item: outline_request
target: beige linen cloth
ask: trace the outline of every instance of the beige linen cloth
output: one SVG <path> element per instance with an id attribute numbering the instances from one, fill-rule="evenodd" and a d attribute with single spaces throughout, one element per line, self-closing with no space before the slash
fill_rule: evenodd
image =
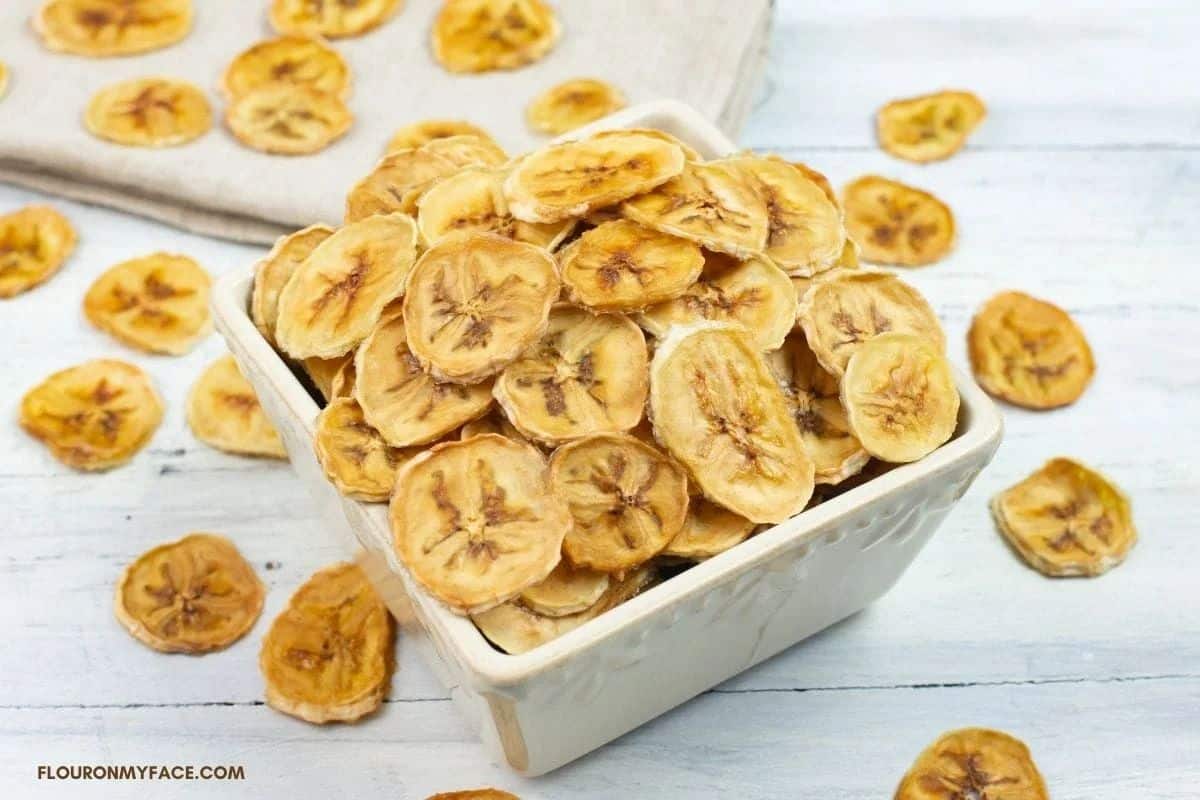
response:
<path id="1" fill-rule="evenodd" d="M 244 48 L 273 34 L 266 19 L 267 0 L 195 0 L 195 26 L 188 37 L 176 45 L 143 55 L 98 60 L 52 53 L 44 49 L 28 22 L 42 0 L 0 0 L 0 58 L 11 68 L 8 94 L 0 99 L 0 180 L 145 215 L 197 232 L 248 242 L 268 243 L 281 233 L 316 222 L 339 223 L 347 189 L 374 165 L 394 130 L 407 122 L 436 117 L 467 119 L 486 128 L 513 154 L 545 140 L 525 128 L 524 107 L 535 93 L 560 81 L 585 75 L 607 79 L 623 90 L 631 104 L 660 98 L 682 99 L 733 135 L 745 118 L 763 59 L 770 19 L 770 0 L 552 0 L 564 29 L 557 47 L 542 61 L 517 71 L 458 76 L 445 71 L 432 59 L 428 33 L 441 0 L 407 0 L 401 11 L 381 28 L 362 37 L 334 41 L 354 72 L 350 104 L 356 123 L 345 137 L 317 155 L 293 157 L 262 154 L 240 145 L 223 126 L 224 101 L 214 89 L 226 64 Z M 82 126 L 81 116 L 92 94 L 109 83 L 152 74 L 186 79 L 205 89 L 214 107 L 214 129 L 186 146 L 158 149 L 122 147 L 91 137 Z"/>

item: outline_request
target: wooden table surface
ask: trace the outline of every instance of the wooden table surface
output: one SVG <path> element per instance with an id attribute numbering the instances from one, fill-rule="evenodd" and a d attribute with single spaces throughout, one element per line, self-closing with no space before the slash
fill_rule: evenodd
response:
<path id="1" fill-rule="evenodd" d="M 1200 537 L 1194 506 L 1200 496 L 1200 280 L 1195 258 L 1200 249 L 1200 10 L 1189 0 L 1144 2 L 1123 11 L 1103 2 L 905 3 L 906 17 L 882 20 L 865 0 L 821 4 L 780 1 L 765 87 L 742 142 L 809 162 L 840 183 L 867 171 L 887 174 L 932 190 L 954 207 L 962 233 L 955 255 L 934 267 L 904 273 L 929 296 L 946 326 L 953 360 L 965 365 L 964 331 L 975 308 L 998 289 L 1022 289 L 1067 307 L 1086 330 L 1099 363 L 1095 382 L 1077 405 L 1042 415 L 1005 408 L 1007 434 L 998 455 L 897 587 L 877 605 L 548 777 L 527 782 L 488 762 L 439 686 L 402 643 L 391 698 L 379 715 L 357 726 L 313 727 L 265 708 L 256 661 L 260 637 L 291 591 L 318 567 L 342 556 L 286 465 L 222 455 L 194 441 L 183 422 L 184 393 L 201 368 L 224 350 L 216 336 L 182 359 L 135 354 L 88 327 L 78 310 L 83 291 L 100 271 L 119 260 L 162 248 L 194 255 L 214 273 L 246 269 L 258 250 L 196 237 L 105 210 L 56 201 L 82 232 L 77 254 L 49 285 L 0 305 L 4 366 L 0 403 L 11 422 L 0 427 L 0 632 L 0 797 L 156 797 L 423 798 L 431 792 L 491 784 L 530 798 L 887 798 L 915 755 L 942 730 L 971 724 L 1003 728 L 1028 741 L 1056 799 L 1195 798 L 1200 795 Z M 159 655 L 132 641 L 111 615 L 112 585 L 126 563 L 151 546 L 197 529 L 231 536 L 270 586 L 264 617 L 250 636 L 227 651 L 199 658 Z M 986 506 L 989 496 L 1060 453 L 1077 457 L 1109 474 L 1131 494 L 1141 540 L 1123 566 L 1096 580 L 1047 580 L 1020 564 L 994 531 Z M 12 423 L 21 394 L 50 371 L 103 354 L 127 358 L 150 370 L 167 400 L 167 421 L 133 465 L 102 475 L 76 474 L 59 465 Z M 871 114 L 885 100 L 946 86 L 973 88 L 989 103 L 990 116 L 962 154 L 945 163 L 919 167 L 884 156 L 874 145 Z M 35 781 L 37 764 L 244 764 L 245 781 L 72 784 Z M 0 185 L 0 210 L 47 199 Z"/>

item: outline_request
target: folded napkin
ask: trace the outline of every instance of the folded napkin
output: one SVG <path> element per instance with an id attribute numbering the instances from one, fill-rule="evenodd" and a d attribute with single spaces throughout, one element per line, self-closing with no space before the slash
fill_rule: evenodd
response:
<path id="1" fill-rule="evenodd" d="M 224 103 L 214 89 L 225 66 L 242 49 L 273 34 L 266 20 L 267 0 L 196 0 L 195 28 L 181 43 L 143 55 L 95 60 L 45 51 L 29 22 L 42 0 L 1 0 L 0 5 L 0 58 L 10 66 L 9 92 L 0 101 L 0 180 L 149 216 L 196 232 L 249 242 L 271 242 L 278 234 L 316 222 L 339 223 L 347 189 L 374 166 L 395 128 L 425 118 L 463 118 L 484 127 L 513 154 L 546 140 L 525 127 L 526 102 L 541 90 L 570 77 L 598 77 L 619 86 L 631 103 L 673 97 L 691 105 L 734 135 L 748 112 L 754 79 L 761 70 L 770 20 L 770 0 L 551 0 L 562 22 L 563 35 L 554 50 L 540 62 L 516 71 L 462 76 L 446 72 L 431 58 L 429 33 L 439 0 L 407 0 L 402 10 L 382 27 L 362 37 L 333 41 L 354 72 L 349 105 L 356 119 L 348 135 L 316 155 L 293 157 L 263 154 L 240 145 L 223 126 Z M 214 107 L 214 130 L 188 145 L 159 149 L 125 147 L 95 139 L 82 126 L 82 112 L 95 91 L 120 80 L 157 75 L 186 79 L 205 89 Z"/>

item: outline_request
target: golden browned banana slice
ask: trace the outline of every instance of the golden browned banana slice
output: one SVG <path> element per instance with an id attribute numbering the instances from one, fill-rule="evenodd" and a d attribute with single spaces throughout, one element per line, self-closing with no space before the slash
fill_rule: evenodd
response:
<path id="1" fill-rule="evenodd" d="M 351 75 L 349 66 L 338 52 L 317 37 L 298 35 L 284 35 L 255 44 L 235 57 L 222 75 L 221 88 L 227 99 L 234 99 L 248 92 L 266 85 L 306 86 L 322 92 L 344 98 L 349 92 Z"/>
<path id="2" fill-rule="evenodd" d="M 550 309 L 559 293 L 560 284 L 553 258 L 543 249 L 488 233 L 472 233 L 446 239 L 425 252 L 411 273 L 403 306 L 410 350 L 436 380 L 464 383 L 479 382 L 497 373 L 543 336 L 547 326 Z"/>
<path id="3" fill-rule="evenodd" d="M 276 430 L 265 414 L 252 387 L 242 374 L 232 355 L 226 355 L 209 366 L 192 387 L 187 400 L 186 417 L 189 426 L 198 439 L 218 449 L 233 453 L 280 458 L 286 458 L 287 454 Z"/>
<path id="4" fill-rule="evenodd" d="M 1078 399 L 1088 386 L 1095 372 L 1093 355 L 1085 335 L 1068 313 L 1057 306 L 1022 293 L 1009 291 L 998 294 L 986 302 L 974 318 L 968 334 L 968 352 L 976 380 L 989 394 L 1026 408 L 1045 409 L 1069 405 Z"/>
<path id="5" fill-rule="evenodd" d="M 975 94 L 965 91 L 942 91 L 934 93 L 890 102 L 880 109 L 876 117 L 878 142 L 884 150 L 902 159 L 917 162 L 928 162 L 947 158 L 962 148 L 968 137 L 986 116 L 986 106 Z"/>
<path id="6" fill-rule="evenodd" d="M 389 688 L 394 662 L 394 625 L 387 609 L 358 566 L 341 562 L 316 572 L 295 592 L 264 638 L 258 664 L 266 685 L 266 703 L 274 709 L 312 723 L 354 722 L 378 709 Z"/>
<path id="7" fill-rule="evenodd" d="M 329 480 L 342 495 L 367 502 L 386 502 L 391 494 L 399 467 L 415 454 L 416 450 L 403 450 L 389 446 L 379 433 L 367 423 L 357 402 L 351 398 L 335 398 L 325 407 L 317 418 L 314 444 L 316 455 Z"/>
<path id="8" fill-rule="evenodd" d="M 531 101 L 526 110 L 527 123 L 535 130 L 552 135 L 562 134 L 599 119 L 625 107 L 627 103 L 623 94 L 614 86 L 604 81 L 588 78 L 577 78 L 560 83 L 539 94 Z"/>
<path id="9" fill-rule="evenodd" d="M 956 233 L 953 213 L 947 205 L 928 192 L 880 176 L 868 175 L 854 181 L 843 189 L 843 203 L 847 233 L 860 245 L 862 258 L 869 263 L 908 266 L 926 265 L 939 260 L 948 254 L 954 246 Z"/>
<path id="10" fill-rule="evenodd" d="M 1003 732 L 980 728 L 965 728 L 943 734 L 923 752 L 902 779 L 895 793 L 894 800 L 949 800 L 953 798 L 975 798 L 991 800 L 1049 800 L 1048 791 L 1025 743 Z"/>
<path id="11" fill-rule="evenodd" d="M 93 57 L 120 56 L 146 52 L 165 47 L 184 39 L 192 27 L 193 9 L 191 0 L 46 0 L 31 22 L 46 48 L 53 51 Z"/>
<path id="12" fill-rule="evenodd" d="M 477 419 L 464 424 L 460 430 L 460 440 L 465 440 L 475 436 L 486 434 L 496 434 L 523 443 L 528 443 L 528 439 L 515 428 L 503 413 L 494 408 L 491 412 Z"/>
<path id="13" fill-rule="evenodd" d="M 432 47 L 435 58 L 449 72 L 482 72 L 501 69 L 514 69 L 539 60 L 553 48 L 560 35 L 560 25 L 552 9 L 539 0 L 446 0 L 434 23 L 432 31 Z"/>
<path id="14" fill-rule="evenodd" d="M 906 463 L 920 459 L 948 440 L 956 429 L 960 399 L 949 364 L 944 355 L 924 338 L 902 333 L 883 333 L 865 342 L 855 350 L 846 367 L 841 383 L 841 400 L 849 427 L 864 449 L 876 458 L 893 463 Z"/>
<path id="15" fill-rule="evenodd" d="M 504 192 L 514 217 L 532 222 L 555 222 L 588 214 L 592 210 L 605 207 L 650 190 L 668 181 L 683 170 L 685 161 L 682 149 L 671 141 L 629 132 L 612 132 L 606 135 L 545 147 L 527 155 L 517 163 L 505 181 Z"/>
<path id="16" fill-rule="evenodd" d="M 690 500 L 687 515 L 681 529 L 662 552 L 661 555 L 694 560 L 703 560 L 716 555 L 740 543 L 749 537 L 756 527 L 754 523 L 701 497 Z"/>
<path id="17" fill-rule="evenodd" d="M 506 171 L 483 166 L 462 169 L 437 181 L 421 195 L 418 204 L 418 223 L 423 241 L 430 247 L 450 235 L 465 231 L 490 232 L 553 251 L 575 226 L 574 220 L 546 224 L 530 223 L 515 219 L 509 212 L 502 189 Z"/>
<path id="18" fill-rule="evenodd" d="M 799 307 L 799 319 L 809 344 L 821 365 L 836 376 L 841 376 L 850 357 L 862 343 L 881 333 L 890 332 L 907 333 L 924 338 L 942 352 L 945 348 L 945 338 L 940 323 L 924 297 L 915 289 L 889 273 L 874 271 L 839 270 L 817 281 L 808 289 Z"/>
<path id="19" fill-rule="evenodd" d="M 373 215 L 397 212 L 416 214 L 418 198 L 438 179 L 457 172 L 458 167 L 449 159 L 422 149 L 393 152 L 381 159 L 371 173 L 355 184 L 347 195 L 345 221 L 349 223 L 361 220 Z"/>
<path id="20" fill-rule="evenodd" d="M 280 294 L 275 335 L 279 346 L 294 358 L 320 357 L 328 359 L 347 353 L 360 343 L 376 325 L 388 304 L 402 295 L 416 252 L 416 225 L 406 214 L 376 215 L 347 225 L 320 243 L 295 271 Z"/>
<path id="21" fill-rule="evenodd" d="M 638 316 L 639 325 L 659 339 L 666 335 L 671 327 L 705 320 L 727 322 L 742 328 L 755 348 L 765 351 L 778 348 L 795 324 L 798 304 L 795 291 L 787 275 L 773 264 L 760 257 L 740 262 L 722 254 L 708 253 L 701 278 L 689 287 L 679 298 L 650 307 Z"/>
<path id="22" fill-rule="evenodd" d="M 272 0 L 269 13 L 270 22 L 279 33 L 302 36 L 321 36 L 329 38 L 338 38 L 358 36 L 375 28 L 387 21 L 402 5 L 402 0 Z"/>
<path id="23" fill-rule="evenodd" d="M 9 298 L 26 291 L 46 281 L 58 271 L 74 249 L 77 237 L 71 223 L 60 213 L 50 206 L 30 205 L 11 213 L 0 215 L 0 298 Z"/>
<path id="24" fill-rule="evenodd" d="M 416 149 L 433 140 L 471 134 L 482 140 L 496 144 L 491 135 L 482 128 L 464 120 L 441 119 L 429 119 L 406 125 L 396 131 L 386 147 L 388 153 L 408 149 Z"/>
<path id="25" fill-rule="evenodd" d="M 138 640 L 156 650 L 169 653 L 204 653 L 226 648 L 249 631 L 261 614 L 266 590 L 250 565 L 228 539 L 214 534 L 193 533 L 177 541 L 150 549 L 128 566 L 117 583 L 114 603 L 117 620 Z"/>
<path id="26" fill-rule="evenodd" d="M 335 379 L 348 363 L 352 364 L 354 359 L 354 352 L 352 351 L 344 355 L 329 359 L 324 359 L 312 357 L 303 359 L 300 363 L 301 367 L 311 382 L 313 386 L 325 401 L 331 400 L 338 396 L 333 390 L 333 384 Z"/>
<path id="27" fill-rule="evenodd" d="M 756 523 L 779 523 L 804 509 L 814 488 L 814 464 L 807 454 L 785 398 L 765 362 L 741 330 L 726 323 L 704 322 L 673 328 L 657 349 L 650 368 L 650 413 L 656 439 L 680 462 L 708 499 Z"/>
<path id="28" fill-rule="evenodd" d="M 148 256 L 119 263 L 101 275 L 90 287 L 84 298 L 83 307 L 85 315 L 93 325 L 129 345 L 147 352 L 177 355 L 186 353 L 212 330 L 212 322 L 209 311 L 210 277 L 193 259 L 178 254 L 156 253 Z"/>
<path id="29" fill-rule="evenodd" d="M 412 459 L 399 472 L 389 512 L 397 553 L 416 580 L 457 614 L 475 614 L 497 606 L 544 579 L 559 562 L 563 538 L 571 527 L 571 516 L 565 501 L 550 491 L 546 463 L 536 448 L 495 435 L 481 435 L 462 441 L 439 444 Z"/>
<path id="30" fill-rule="evenodd" d="M 472 135 L 463 134 L 455 136 L 439 138 L 422 145 L 420 149 L 448 160 L 458 168 L 470 166 L 483 166 L 498 167 L 507 163 L 510 157 L 489 137 L 483 138 Z"/>
<path id="31" fill-rule="evenodd" d="M 294 272 L 318 245 L 334 233 L 334 229 L 326 225 L 318 224 L 279 238 L 268 255 L 254 266 L 254 281 L 250 307 L 253 321 L 263 336 L 273 343 L 278 316 L 279 295 Z"/>
<path id="32" fill-rule="evenodd" d="M 93 360 L 55 373 L 25 394 L 21 402 L 19 422 L 28 433 L 45 444 L 56 459 L 76 469 L 88 471 L 106 470 L 125 463 L 148 442 L 162 420 L 163 404 L 148 376 L 136 366 L 118 360 Z"/>
<path id="33" fill-rule="evenodd" d="M 440 793 L 430 796 L 425 800 L 520 800 L 519 797 L 508 792 L 492 788 L 481 788 Z"/>
<path id="34" fill-rule="evenodd" d="M 610 579 L 609 574 L 584 568 L 576 568 L 566 561 L 562 561 L 543 581 L 523 591 L 519 596 L 519 601 L 536 614 L 551 617 L 561 617 L 579 613 L 595 605 L 608 590 Z"/>
<path id="35" fill-rule="evenodd" d="M 97 92 L 90 101 L 84 116 L 84 122 L 88 131 L 98 137 L 121 145 L 144 147 L 167 147 L 185 144 L 207 133 L 212 125 L 212 115 L 208 100 L 200 89 L 187 82 L 164 78 L 139 78 L 110 85 Z"/>
<path id="36" fill-rule="evenodd" d="M 1031 566 L 1047 576 L 1097 576 L 1120 564 L 1137 540 L 1129 500 L 1120 489 L 1102 475 L 1075 461 L 1064 458 L 1055 458 L 1024 480 L 995 496 L 991 505 L 998 528 L 1016 552 Z"/>
<path id="37" fill-rule="evenodd" d="M 604 223 L 584 233 L 560 259 L 562 278 L 571 301 L 601 311 L 619 311 L 638 310 L 681 297 L 699 276 L 704 265 L 704 256 L 699 246 L 692 242 L 655 231 L 632 221 L 620 219 Z"/>
<path id="38" fill-rule="evenodd" d="M 678 146 L 683 151 L 686 161 L 702 161 L 702 155 L 690 145 L 669 133 L 657 129 L 647 128 L 618 128 L 595 133 L 591 138 L 600 139 L 608 137 L 619 137 L 634 134 L 655 138 Z"/>
<path id="39" fill-rule="evenodd" d="M 245 92 L 227 106 L 225 122 L 237 139 L 250 148 L 273 154 L 302 155 L 320 151 L 344 135 L 353 123 L 353 116 L 340 97 L 305 86 L 267 84 Z"/>
<path id="40" fill-rule="evenodd" d="M 646 375 L 648 358 L 643 334 L 634 323 L 621 315 L 594 315 L 585 310 L 562 304 L 551 311 L 547 333 L 501 373 L 494 388 L 495 397 L 511 423 L 526 436 L 539 442 L 558 443 L 593 433 L 625 431 L 634 427 L 642 416 L 648 389 Z"/>

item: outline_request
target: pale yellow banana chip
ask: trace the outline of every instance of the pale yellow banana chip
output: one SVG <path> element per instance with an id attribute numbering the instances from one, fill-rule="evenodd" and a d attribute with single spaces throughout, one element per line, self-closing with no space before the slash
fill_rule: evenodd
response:
<path id="1" fill-rule="evenodd" d="M 501 69 L 514 69 L 541 59 L 557 42 L 561 29 L 554 11 L 540 0 L 446 0 L 434 23 L 431 36 L 433 53 L 438 62 L 450 72 L 482 72 Z"/>
<path id="2" fill-rule="evenodd" d="M 233 357 L 227 354 L 210 365 L 192 387 L 187 400 L 186 416 L 189 427 L 198 439 L 218 449 L 231 453 L 278 458 L 286 458 L 287 454 L 278 433 L 264 412 L 253 388 L 243 375 Z"/>
<path id="3" fill-rule="evenodd" d="M 50 206 L 30 205 L 11 213 L 0 215 L 0 298 L 9 298 L 34 288 L 54 275 L 73 252 L 77 239 L 73 225 L 60 213 Z"/>
<path id="4" fill-rule="evenodd" d="M 272 26 L 281 34 L 338 38 L 358 36 L 380 26 L 402 7 L 404 0 L 272 0 L 269 15 Z"/>
<path id="5" fill-rule="evenodd" d="M 295 271 L 317 246 L 335 232 L 333 228 L 320 223 L 279 238 L 267 256 L 254 266 L 254 281 L 250 305 L 252 319 L 263 336 L 273 343 L 278 316 L 279 297 L 284 287 Z"/>
<path id="6" fill-rule="evenodd" d="M 333 389 L 334 381 L 347 364 L 353 364 L 354 352 L 352 351 L 344 355 L 328 359 L 312 357 L 301 360 L 300 365 L 303 371 L 324 401 L 329 401 L 338 396 Z"/>
<path id="7" fill-rule="evenodd" d="M 422 149 L 395 151 L 382 158 L 370 173 L 353 186 L 347 196 L 345 222 L 355 222 L 373 215 L 401 212 L 415 215 L 419 199 L 438 179 L 455 173 L 460 168 L 449 159 Z"/>
<path id="8" fill-rule="evenodd" d="M 791 166 L 797 170 L 806 178 L 818 186 L 834 206 L 840 208 L 840 203 L 836 193 L 831 183 L 826 176 L 822 173 L 801 162 L 788 162 Z M 772 156 L 767 157 L 773 159 L 778 159 L 778 157 Z"/>
<path id="9" fill-rule="evenodd" d="M 169 147 L 185 144 L 207 133 L 212 128 L 212 113 L 208 100 L 200 89 L 190 83 L 173 79 L 153 77 L 129 80 L 107 86 L 96 93 L 89 103 L 84 118 L 86 129 L 95 136 L 121 145 L 143 147 Z"/>
<path id="10" fill-rule="evenodd" d="M 507 163 L 509 158 L 505 151 L 501 148 L 489 137 L 481 137 L 465 134 L 455 136 L 441 137 L 428 142 L 421 146 L 421 150 L 446 159 L 459 168 L 470 166 L 485 166 L 498 167 Z"/>
<path id="11" fill-rule="evenodd" d="M 862 257 L 868 263 L 908 266 L 921 266 L 940 260 L 952 250 L 955 242 L 956 228 L 953 214 L 948 206 L 932 194 L 896 181 L 869 174 L 844 187 L 843 194 L 846 227 L 849 235 L 860 244 Z"/>
<path id="12" fill-rule="evenodd" d="M 266 85 L 303 86 L 343 98 L 349 93 L 351 75 L 349 66 L 339 53 L 316 36 L 284 35 L 257 43 L 235 57 L 223 74 L 220 87 L 229 100 Z"/>
<path id="13" fill-rule="evenodd" d="M 701 497 L 690 500 L 687 515 L 681 529 L 662 551 L 661 555 L 694 560 L 703 560 L 717 555 L 747 539 L 754 531 L 756 524 Z"/>
<path id="14" fill-rule="evenodd" d="M 306 86 L 267 84 L 241 94 L 228 105 L 225 118 L 227 125 L 237 139 L 250 148 L 268 153 L 286 155 L 303 155 L 318 152 L 333 143 L 348 131 L 353 121 L 353 115 L 338 95 L 328 93 Z"/>
<path id="15" fill-rule="evenodd" d="M 970 800 L 1049 800 L 1049 793 L 1026 744 L 1003 732 L 980 728 L 966 728 L 945 733 L 923 752 L 902 779 L 894 795 L 894 800 Z"/>
<path id="16" fill-rule="evenodd" d="M 965 91 L 941 91 L 936 93 L 889 102 L 878 111 L 876 120 L 878 141 L 883 149 L 900 158 L 917 162 L 928 162 L 948 158 L 962 148 L 968 137 L 986 116 L 986 106 L 975 94 Z"/>
<path id="17" fill-rule="evenodd" d="M 422 240 L 430 247 L 448 236 L 463 232 L 490 232 L 552 251 L 574 228 L 574 220 L 545 224 L 524 222 L 513 217 L 509 212 L 502 188 L 507 171 L 486 167 L 468 167 L 438 180 L 423 193 L 418 202 L 418 222 Z"/>
<path id="18" fill-rule="evenodd" d="M 560 617 L 580 613 L 595 605 L 604 595 L 610 586 L 610 575 L 585 568 L 577 568 L 564 560 L 541 582 L 523 591 L 519 596 L 519 601 L 535 613 L 550 617 Z"/>
<path id="19" fill-rule="evenodd" d="M 484 129 L 465 120 L 441 119 L 428 119 L 404 126 L 397 130 L 389 141 L 386 149 L 388 153 L 408 149 L 415 149 L 435 139 L 448 138 L 463 135 L 471 135 L 488 142 L 496 144 L 491 135 Z"/>
<path id="20" fill-rule="evenodd" d="M 173 44 L 185 38 L 193 24 L 193 0 L 46 0 L 33 18 L 33 26 L 46 48 L 53 51 L 93 57 L 124 56 L 156 50 Z"/>
<path id="21" fill-rule="evenodd" d="M 686 161 L 703 161 L 702 155 L 690 145 L 671 134 L 658 129 L 646 128 L 617 128 L 595 133 L 591 138 L 600 139 L 611 137 L 621 137 L 631 134 L 646 136 L 664 141 L 678 146 L 684 154 Z M 614 209 L 614 217 L 617 216 Z"/>
<path id="22" fill-rule="evenodd" d="M 391 494 L 399 467 L 416 454 L 417 450 L 404 450 L 390 446 L 375 429 L 367 423 L 357 402 L 351 398 L 334 398 L 317 417 L 314 445 L 317 458 L 330 481 L 342 495 L 367 502 L 386 502 Z"/>
<path id="23" fill-rule="evenodd" d="M 535 130 L 552 135 L 562 134 L 597 120 L 625 107 L 627 103 L 623 94 L 614 86 L 602 80 L 587 78 L 577 78 L 560 83 L 544 91 L 532 100 L 526 110 L 527 123 Z"/>

